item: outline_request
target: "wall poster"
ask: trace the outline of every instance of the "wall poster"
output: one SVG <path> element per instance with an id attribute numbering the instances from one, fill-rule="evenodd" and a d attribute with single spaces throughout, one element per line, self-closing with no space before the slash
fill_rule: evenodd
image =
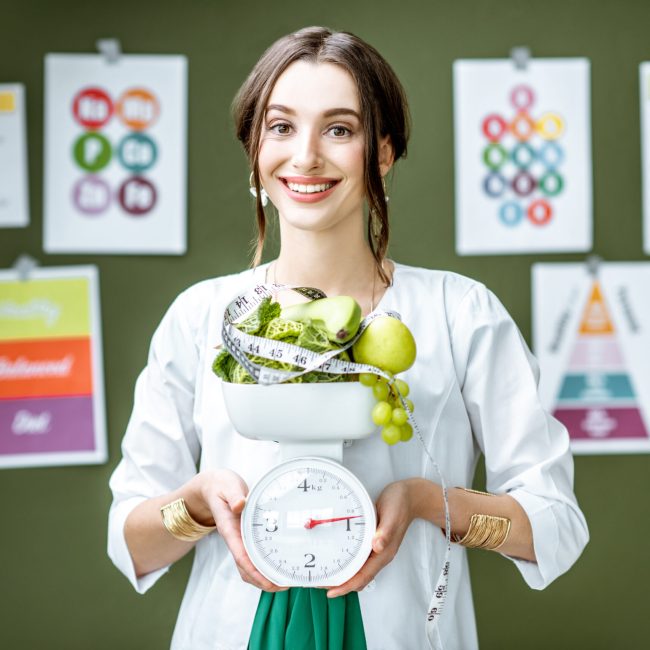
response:
<path id="1" fill-rule="evenodd" d="M 9 227 L 23 227 L 29 225 L 29 209 L 25 101 L 25 90 L 23 84 L 0 84 L 0 228 Z"/>
<path id="2" fill-rule="evenodd" d="M 187 62 L 184 56 L 122 55 L 117 62 L 110 62 L 102 55 L 48 54 L 45 60 L 45 130 L 44 249 L 50 253 L 183 254 L 186 250 L 186 165 Z"/>
<path id="3" fill-rule="evenodd" d="M 524 69 L 518 69 L 512 60 L 457 60 L 454 64 L 454 99 L 456 214 L 456 250 L 461 255 L 532 253 L 590 250 L 592 245 L 592 195 L 589 62 L 586 58 L 569 59 L 531 59 Z"/>
<path id="4" fill-rule="evenodd" d="M 15 270 L 0 270 L 0 467 L 17 467 L 103 463 L 107 459 L 98 276 L 95 266 L 35 268 L 27 279 L 21 279 Z"/>
<path id="5" fill-rule="evenodd" d="M 650 452 L 650 302 L 647 298 L 650 284 L 650 263 L 623 262 L 619 263 L 600 263 L 596 271 L 578 263 L 537 264 L 532 267 L 534 350 L 541 367 L 540 393 L 546 406 L 569 430 L 574 453 L 627 453 Z"/>
<path id="6" fill-rule="evenodd" d="M 640 64 L 639 72 L 640 76 L 640 96 L 641 104 L 640 108 L 641 128 L 642 177 L 643 223 L 643 251 L 650 256 L 650 62 L 645 62 Z"/>

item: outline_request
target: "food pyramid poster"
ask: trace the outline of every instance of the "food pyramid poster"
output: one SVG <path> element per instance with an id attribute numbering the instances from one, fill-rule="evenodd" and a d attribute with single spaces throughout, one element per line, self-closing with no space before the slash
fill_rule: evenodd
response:
<path id="1" fill-rule="evenodd" d="M 589 89 L 589 60 L 577 59 L 531 59 L 522 70 L 509 60 L 459 60 L 454 63 L 454 103 L 456 222 L 456 250 L 461 255 L 573 251 L 590 251 L 592 238 L 592 203 Z"/>
<path id="2" fill-rule="evenodd" d="M 534 345 L 541 367 L 540 390 L 546 406 L 568 429 L 575 453 L 650 452 L 650 359 L 650 307 L 645 296 L 650 278 L 650 263 L 604 263 L 596 267 L 577 264 L 537 264 L 533 271 L 534 315 Z"/>

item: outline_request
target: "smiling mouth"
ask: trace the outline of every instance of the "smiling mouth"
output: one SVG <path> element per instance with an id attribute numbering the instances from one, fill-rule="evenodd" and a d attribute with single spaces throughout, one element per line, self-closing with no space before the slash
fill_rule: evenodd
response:
<path id="1" fill-rule="evenodd" d="M 292 191 L 301 194 L 315 194 L 327 191 L 339 182 L 334 180 L 317 183 L 302 183 L 282 178 L 282 182 Z"/>

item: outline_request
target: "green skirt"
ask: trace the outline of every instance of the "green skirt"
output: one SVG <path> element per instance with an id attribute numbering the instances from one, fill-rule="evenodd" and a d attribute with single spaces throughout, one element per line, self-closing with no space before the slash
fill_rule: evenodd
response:
<path id="1" fill-rule="evenodd" d="M 262 592 L 258 606 L 248 646 L 249 650 L 366 650 L 365 636 L 357 592 L 352 592 L 344 596 L 328 599 L 326 589 L 306 588 L 292 588 L 281 592 Z"/>

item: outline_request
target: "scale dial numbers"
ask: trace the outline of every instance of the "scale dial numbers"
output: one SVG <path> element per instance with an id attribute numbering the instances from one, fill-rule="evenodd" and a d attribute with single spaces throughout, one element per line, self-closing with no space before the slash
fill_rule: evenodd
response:
<path id="1" fill-rule="evenodd" d="M 250 492 L 242 518 L 242 535 L 247 552 L 258 570 L 275 584 L 282 586 L 333 586 L 341 584 L 357 573 L 369 555 L 376 524 L 374 506 L 361 482 L 340 464 L 323 458 L 297 458 L 278 465 L 262 478 Z"/>

